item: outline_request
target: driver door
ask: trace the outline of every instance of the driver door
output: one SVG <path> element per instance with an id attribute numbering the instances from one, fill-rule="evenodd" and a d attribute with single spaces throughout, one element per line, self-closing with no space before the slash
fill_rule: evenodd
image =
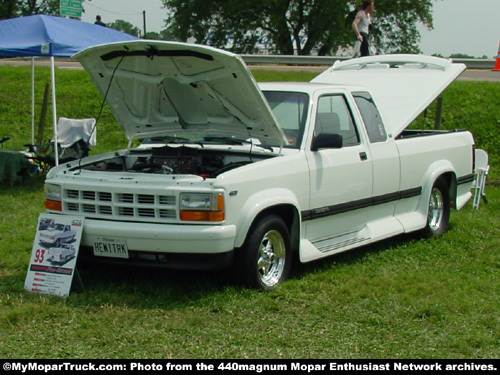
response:
<path id="1" fill-rule="evenodd" d="M 302 216 L 305 221 L 306 238 L 319 248 L 322 243 L 335 243 L 337 238 L 340 242 L 342 236 L 356 233 L 366 226 L 372 195 L 372 164 L 367 146 L 362 142 L 346 97 L 340 93 L 336 95 L 324 95 L 318 98 L 318 106 L 315 121 L 315 128 L 313 138 L 321 133 L 340 134 L 343 140 L 342 148 L 324 148 L 317 151 L 306 151 L 307 158 L 310 174 L 310 210 Z"/>

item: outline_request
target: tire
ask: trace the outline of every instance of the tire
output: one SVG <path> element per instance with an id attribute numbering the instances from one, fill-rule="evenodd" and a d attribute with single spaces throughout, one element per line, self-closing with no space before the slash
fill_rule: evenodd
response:
<path id="1" fill-rule="evenodd" d="M 443 177 L 439 177 L 434 183 L 430 193 L 427 219 L 427 223 L 424 232 L 428 237 L 439 236 L 446 232 L 448 228 L 450 213 L 450 195 L 448 185 Z"/>
<path id="2" fill-rule="evenodd" d="M 237 257 L 233 271 L 236 276 L 245 286 L 269 291 L 273 290 L 288 277 L 291 267 L 291 244 L 289 231 L 282 219 L 275 215 L 268 215 L 259 220 L 251 229 L 245 242 L 242 248 L 237 251 Z"/>

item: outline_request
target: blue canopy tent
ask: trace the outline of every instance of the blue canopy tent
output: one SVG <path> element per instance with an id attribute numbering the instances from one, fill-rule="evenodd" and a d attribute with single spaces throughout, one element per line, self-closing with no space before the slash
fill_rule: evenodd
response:
<path id="1" fill-rule="evenodd" d="M 57 143 L 57 124 L 54 57 L 71 56 L 77 52 L 91 46 L 114 42 L 139 39 L 139 38 L 105 27 L 70 19 L 45 15 L 35 15 L 10 19 L 0 21 L 0 57 L 16 57 L 27 56 L 32 57 L 32 143 L 34 143 L 34 57 L 50 57 L 51 65 L 52 103 L 54 139 Z"/>

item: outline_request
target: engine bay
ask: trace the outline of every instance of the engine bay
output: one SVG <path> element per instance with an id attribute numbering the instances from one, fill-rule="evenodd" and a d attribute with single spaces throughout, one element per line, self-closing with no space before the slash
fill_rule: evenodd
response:
<path id="1" fill-rule="evenodd" d="M 118 155 L 112 158 L 83 166 L 82 169 L 95 171 L 144 173 L 151 174 L 184 175 L 188 174 L 200 176 L 204 178 L 214 178 L 221 174 L 230 170 L 236 168 L 261 160 L 275 156 L 273 155 L 258 155 L 245 152 L 236 152 L 227 150 L 223 151 L 219 150 L 207 150 L 198 148 L 183 146 L 177 147 L 165 146 L 163 147 L 148 149 L 136 149 L 130 150 L 126 155 Z"/>

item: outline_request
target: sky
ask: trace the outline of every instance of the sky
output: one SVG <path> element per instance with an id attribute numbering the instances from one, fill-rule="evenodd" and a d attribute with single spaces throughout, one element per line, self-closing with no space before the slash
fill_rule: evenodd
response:
<path id="1" fill-rule="evenodd" d="M 500 0 L 433 0 L 433 17 L 434 30 L 428 30 L 423 26 L 419 28 L 421 35 L 420 48 L 424 54 L 430 55 L 436 53 L 446 57 L 452 54 L 460 53 L 475 57 L 496 58 L 500 43 Z M 143 30 L 143 11 L 146 11 L 146 30 L 160 32 L 164 27 L 164 20 L 167 16 L 166 10 L 162 8 L 163 0 L 85 0 L 84 4 L 85 12 L 82 17 L 82 21 L 94 23 L 96 15 L 101 15 L 103 22 L 107 23 L 122 19 Z"/>

